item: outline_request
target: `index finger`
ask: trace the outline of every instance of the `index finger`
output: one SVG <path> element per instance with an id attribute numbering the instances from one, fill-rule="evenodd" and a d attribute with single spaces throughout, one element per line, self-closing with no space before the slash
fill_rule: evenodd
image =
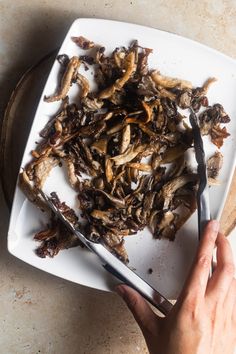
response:
<path id="1" fill-rule="evenodd" d="M 211 267 L 212 258 L 215 245 L 219 229 L 219 222 L 215 220 L 210 220 L 205 228 L 205 229 L 201 239 L 199 245 L 194 261 L 182 292 L 182 296 L 193 294 L 196 298 L 200 296 L 202 298 L 205 294 L 210 271 Z"/>

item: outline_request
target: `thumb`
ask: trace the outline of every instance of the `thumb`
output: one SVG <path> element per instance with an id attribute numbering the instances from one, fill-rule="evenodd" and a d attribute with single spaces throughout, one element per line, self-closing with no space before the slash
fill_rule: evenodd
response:
<path id="1" fill-rule="evenodd" d="M 130 287 L 124 284 L 116 286 L 116 291 L 123 299 L 132 313 L 140 328 L 145 336 L 148 334 L 153 334 L 155 335 L 158 329 L 158 322 L 159 318 L 152 310 L 148 304 L 139 293 Z"/>

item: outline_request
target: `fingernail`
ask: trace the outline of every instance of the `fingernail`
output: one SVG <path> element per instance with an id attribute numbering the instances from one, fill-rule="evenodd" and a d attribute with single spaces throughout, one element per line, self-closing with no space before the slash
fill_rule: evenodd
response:
<path id="1" fill-rule="evenodd" d="M 219 230 L 219 221 L 215 220 L 212 220 L 211 223 L 211 229 L 216 232 L 220 231 Z"/>
<path id="2" fill-rule="evenodd" d="M 125 296 L 125 291 L 123 287 L 124 286 L 118 285 L 115 289 L 115 290 L 119 296 L 120 295 L 123 299 Z"/>

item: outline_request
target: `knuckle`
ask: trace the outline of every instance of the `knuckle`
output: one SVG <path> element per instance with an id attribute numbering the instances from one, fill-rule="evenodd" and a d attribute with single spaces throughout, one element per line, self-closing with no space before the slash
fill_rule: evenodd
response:
<path id="1" fill-rule="evenodd" d="M 183 310 L 184 308 L 185 312 L 190 313 L 194 313 L 196 309 L 197 305 L 197 297 L 194 295 L 187 295 L 183 303 Z"/>
<path id="2" fill-rule="evenodd" d="M 226 274 L 233 277 L 235 272 L 235 267 L 233 262 L 227 262 L 225 263 L 224 263 L 222 267 L 222 271 Z"/>
<path id="3" fill-rule="evenodd" d="M 206 236 L 208 243 L 212 245 L 213 246 L 214 246 L 216 241 L 216 237 L 215 233 L 213 233 L 210 231 L 209 231 Z"/>
<path id="4" fill-rule="evenodd" d="M 138 302 L 138 298 L 135 296 L 129 296 L 128 300 L 127 298 L 127 303 L 130 309 L 134 310 L 137 309 L 138 305 L 139 306 Z"/>
<path id="5" fill-rule="evenodd" d="M 212 257 L 206 254 L 200 254 L 197 258 L 196 262 L 199 267 L 204 269 L 208 269 L 211 265 Z"/>
<path id="6" fill-rule="evenodd" d="M 217 295 L 216 302 L 216 303 L 218 307 L 222 307 L 223 302 L 225 297 L 226 290 L 224 286 L 218 286 L 217 288 L 216 297 Z"/>
<path id="7" fill-rule="evenodd" d="M 229 240 L 224 236 L 225 235 L 220 234 L 218 239 L 217 240 L 217 247 L 220 246 L 222 250 L 223 249 L 225 251 L 229 250 L 230 246 Z"/>
<path id="8" fill-rule="evenodd" d="M 200 319 L 199 312 L 199 307 L 197 303 L 196 299 L 188 299 L 183 303 L 182 312 L 182 316 L 181 315 L 180 321 L 181 323 L 181 317 L 183 321 L 184 323 L 185 321 L 185 324 L 190 322 L 196 324 L 198 323 Z"/>

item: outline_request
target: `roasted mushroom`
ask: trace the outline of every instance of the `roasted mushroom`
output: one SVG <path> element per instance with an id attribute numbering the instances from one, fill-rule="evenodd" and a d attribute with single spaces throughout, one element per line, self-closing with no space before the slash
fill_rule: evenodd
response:
<path id="1" fill-rule="evenodd" d="M 64 71 L 60 86 L 56 94 L 44 99 L 49 102 L 62 100 L 61 109 L 47 124 L 41 133 L 42 139 L 32 153 L 33 161 L 25 167 L 20 177 L 20 183 L 28 198 L 42 208 L 44 206 L 38 192 L 42 187 L 52 168 L 60 163 L 67 171 L 69 183 L 77 192 L 80 212 L 84 220 L 80 224 L 75 213 L 53 193 L 52 198 L 64 215 L 90 239 L 103 244 L 124 262 L 128 262 L 128 257 L 125 247 L 125 237 L 132 235 L 148 226 L 154 237 L 174 240 L 175 234 L 196 209 L 196 188 L 198 181 L 197 175 L 192 172 L 184 153 L 193 145 L 192 132 L 185 120 L 183 113 L 180 109 L 192 108 L 197 112 L 201 109 L 199 118 L 202 135 L 209 135 L 213 143 L 220 148 L 224 140 L 230 134 L 220 125 L 228 123 L 230 119 L 220 104 L 209 105 L 206 95 L 210 85 L 216 80 L 210 77 L 202 87 L 194 88 L 189 81 L 164 76 L 158 71 L 151 71 L 148 67 L 148 57 L 152 50 L 148 48 L 142 48 L 135 40 L 128 48 L 122 47 L 116 49 L 107 57 L 104 47 L 96 47 L 93 42 L 81 36 L 71 39 L 82 49 L 94 48 L 89 55 L 69 58 L 65 56 L 57 57 Z M 77 245 L 78 241 L 64 226 L 59 220 L 52 216 L 49 226 L 36 234 L 34 239 L 41 243 L 36 253 L 42 257 L 56 255 L 60 250 Z M 222 163 L 222 155 L 218 152 L 208 160 L 209 180 L 216 182 Z M 96 90 L 91 90 L 89 80 L 79 71 L 81 62 L 93 67 Z M 71 84 L 78 84 L 81 89 L 79 94 L 72 104 L 68 96 Z M 88 176 L 85 180 L 83 173 Z"/>
<path id="2" fill-rule="evenodd" d="M 223 106 L 219 104 L 214 104 L 214 105 L 206 110 L 200 114 L 199 118 L 201 131 L 203 135 L 207 135 L 209 134 L 213 143 L 220 149 L 223 144 L 223 139 L 227 138 L 230 134 L 227 131 L 225 125 L 222 129 L 221 124 L 229 123 L 230 119 L 229 117 L 224 110 Z"/>
<path id="3" fill-rule="evenodd" d="M 209 184 L 214 185 L 220 184 L 219 183 L 217 179 L 221 168 L 222 168 L 223 162 L 223 156 L 218 150 L 217 152 L 207 160 L 207 164 L 208 180 Z"/>
<path id="4" fill-rule="evenodd" d="M 90 49 L 94 47 L 94 42 L 91 41 L 82 36 L 78 36 L 80 37 L 73 37 L 71 38 L 73 42 L 77 44 L 80 48 L 85 50 Z"/>
<path id="5" fill-rule="evenodd" d="M 52 102 L 61 100 L 65 98 L 66 97 L 77 71 L 78 70 L 80 65 L 80 61 L 78 57 L 74 56 L 70 60 L 66 68 L 66 70 L 62 78 L 61 82 L 60 87 L 57 93 L 51 96 L 47 97 L 45 97 L 45 101 L 48 102 Z"/>

